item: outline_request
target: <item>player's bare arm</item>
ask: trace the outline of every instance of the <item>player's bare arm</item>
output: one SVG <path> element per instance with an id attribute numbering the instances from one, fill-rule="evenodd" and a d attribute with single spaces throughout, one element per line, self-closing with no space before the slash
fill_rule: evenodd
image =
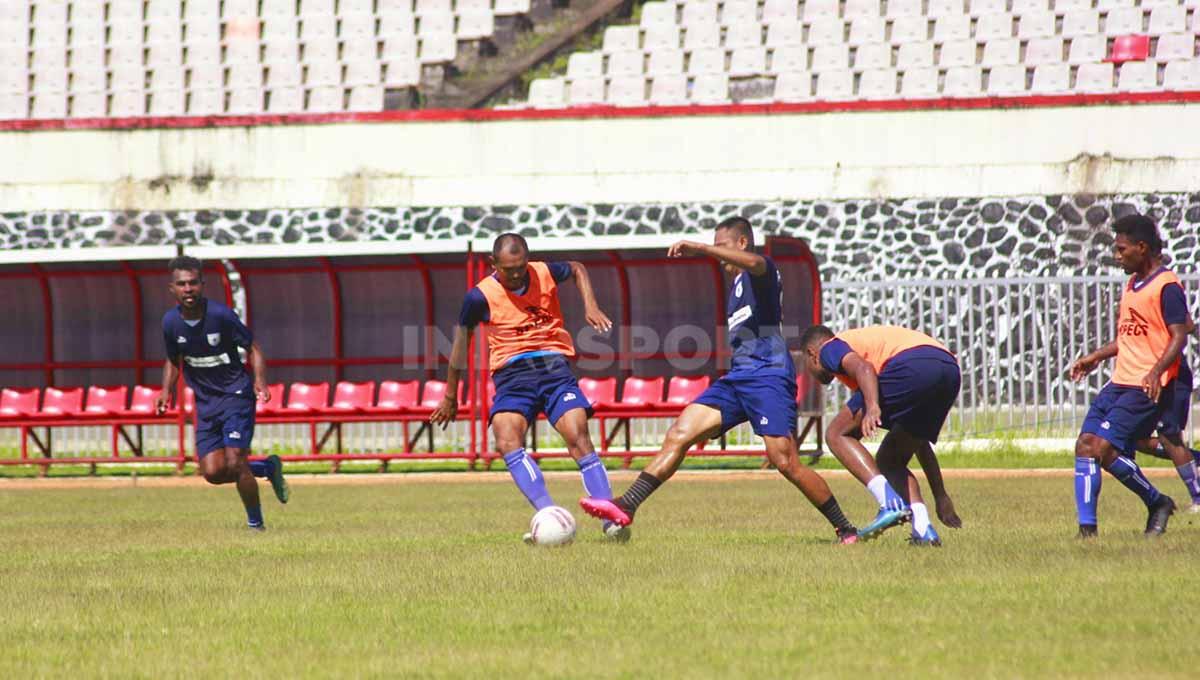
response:
<path id="1" fill-rule="evenodd" d="M 612 323 L 608 316 L 601 310 L 596 300 L 586 267 L 578 261 L 570 261 L 571 272 L 584 303 L 586 323 L 597 332 L 602 334 L 611 331 Z"/>
<path id="2" fill-rule="evenodd" d="M 260 402 L 265 403 L 270 401 L 270 391 L 267 383 L 266 370 L 266 361 L 265 356 L 261 348 L 257 342 L 253 342 L 247 352 L 247 362 L 250 367 L 254 383 L 254 391 L 257 398 Z"/>
<path id="3" fill-rule="evenodd" d="M 672 245 L 668 250 L 668 257 L 674 258 L 701 255 L 712 257 L 726 264 L 748 271 L 756 277 L 766 272 L 766 259 L 748 250 L 742 250 L 737 248 L 706 244 L 694 241 L 682 240 Z"/>
<path id="4" fill-rule="evenodd" d="M 1171 336 L 1166 349 L 1157 362 L 1142 380 L 1142 389 L 1152 401 L 1157 401 L 1161 393 L 1162 386 L 1161 377 L 1164 371 L 1179 359 L 1187 338 L 1189 323 L 1167 325 Z"/>
<path id="5" fill-rule="evenodd" d="M 1098 367 L 1100 363 L 1116 356 L 1117 354 L 1117 343 L 1114 339 L 1114 341 L 1076 360 L 1072 365 L 1070 371 L 1070 376 L 1072 380 L 1077 382 L 1081 380 Z"/>
<path id="6" fill-rule="evenodd" d="M 474 332 L 462 326 L 456 326 L 447 373 L 447 385 L 446 394 L 430 416 L 430 422 L 445 427 L 456 418 L 458 406 L 457 399 L 461 372 L 466 369 L 468 346 Z"/>
<path id="7" fill-rule="evenodd" d="M 879 394 L 878 377 L 873 367 L 857 353 L 850 352 L 842 359 L 842 369 L 855 380 L 864 398 L 864 411 L 861 423 L 861 433 L 864 438 L 869 438 L 881 426 L 881 408 L 879 402 Z"/>
<path id="8" fill-rule="evenodd" d="M 155 401 L 155 408 L 156 414 L 161 415 L 167 411 L 170 400 L 178 380 L 179 374 L 179 368 L 168 358 L 164 363 L 162 377 L 162 388 L 158 396 Z"/>
<path id="9" fill-rule="evenodd" d="M 927 442 L 923 442 L 921 446 L 917 449 L 916 456 L 921 467 L 924 472 L 935 500 L 936 512 L 940 520 L 947 526 L 954 528 L 961 528 L 962 522 L 956 512 L 953 502 L 945 488 L 944 482 L 939 463 L 931 445 Z"/>

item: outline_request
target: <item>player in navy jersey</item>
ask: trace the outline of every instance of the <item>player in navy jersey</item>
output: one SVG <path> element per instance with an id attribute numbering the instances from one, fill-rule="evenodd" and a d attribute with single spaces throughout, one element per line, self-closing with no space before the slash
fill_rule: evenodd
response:
<path id="1" fill-rule="evenodd" d="M 624 525 L 630 524 L 640 504 L 677 470 L 688 450 L 697 443 L 716 437 L 741 423 L 749 422 L 754 432 L 762 438 L 770 461 L 833 525 L 841 543 L 857 542 L 856 529 L 845 517 L 824 479 L 799 462 L 795 438 L 797 416 L 795 367 L 782 334 L 782 278 L 772 259 L 753 253 L 754 237 L 749 221 L 736 216 L 717 224 L 712 245 L 683 240 L 669 247 L 668 257 L 702 255 L 716 258 L 734 278 L 727 302 L 728 332 L 732 352 L 731 369 L 688 406 L 670 428 L 658 455 L 620 498 L 612 501 L 595 498 L 581 498 L 581 507 L 589 514 Z"/>
<path id="2" fill-rule="evenodd" d="M 265 530 L 255 477 L 268 478 L 280 503 L 287 503 L 289 492 L 278 456 L 251 462 L 248 458 L 254 431 L 256 397 L 266 403 L 271 397 L 266 382 L 264 355 L 249 330 L 231 309 L 220 303 L 203 297 L 202 263 L 195 258 L 182 256 L 171 260 L 168 267 L 171 277 L 169 288 L 179 304 L 163 316 L 163 332 L 167 358 L 164 364 L 162 390 L 156 404 L 157 413 L 164 414 L 177 382 L 181 365 L 185 380 L 195 393 L 195 447 L 200 471 L 208 482 L 214 484 L 235 483 L 246 510 L 249 528 Z M 246 370 L 239 355 L 239 348 L 246 350 L 253 378 Z"/>
<path id="3" fill-rule="evenodd" d="M 1136 450 L 1165 460 L 1171 460 L 1176 467 L 1192 501 L 1188 511 L 1193 514 L 1200 513 L 1200 481 L 1194 476 L 1188 476 L 1189 464 L 1200 465 L 1200 451 L 1188 447 L 1181 436 L 1188 421 L 1194 380 L 1192 371 L 1185 355 L 1181 352 L 1180 367 L 1175 380 L 1174 395 L 1171 407 L 1164 412 L 1156 426 L 1156 437 L 1139 440 Z M 1189 321 L 1190 334 L 1195 334 L 1195 324 Z"/>

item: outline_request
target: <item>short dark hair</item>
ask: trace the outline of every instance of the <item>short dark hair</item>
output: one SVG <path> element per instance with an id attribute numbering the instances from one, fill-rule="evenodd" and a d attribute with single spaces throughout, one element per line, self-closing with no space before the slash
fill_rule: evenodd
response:
<path id="1" fill-rule="evenodd" d="M 499 257 L 500 253 L 506 250 L 513 252 L 521 252 L 528 255 L 529 250 L 527 242 L 523 236 L 514 232 L 510 232 L 499 235 L 494 241 L 491 255 L 495 258 Z"/>
<path id="2" fill-rule="evenodd" d="M 752 227 L 750 223 L 746 218 L 739 216 L 735 216 L 724 220 L 717 225 L 715 229 L 718 230 L 727 229 L 732 230 L 737 234 L 746 238 L 750 246 L 754 247 L 754 236 Z"/>
<path id="3" fill-rule="evenodd" d="M 189 271 L 194 271 L 203 278 L 203 262 L 197 258 L 186 255 L 180 255 L 170 260 L 168 264 L 168 274 L 178 270 Z"/>
<path id="4" fill-rule="evenodd" d="M 831 338 L 835 335 L 831 329 L 826 326 L 819 324 L 815 324 L 805 329 L 800 338 L 800 348 L 805 349 L 816 343 L 822 343 Z"/>
<path id="5" fill-rule="evenodd" d="M 1159 255 L 1165 245 L 1153 220 L 1146 216 L 1134 213 L 1119 218 L 1113 222 L 1112 227 L 1114 233 L 1123 235 L 1131 241 L 1138 243 L 1145 243 L 1152 254 Z"/>

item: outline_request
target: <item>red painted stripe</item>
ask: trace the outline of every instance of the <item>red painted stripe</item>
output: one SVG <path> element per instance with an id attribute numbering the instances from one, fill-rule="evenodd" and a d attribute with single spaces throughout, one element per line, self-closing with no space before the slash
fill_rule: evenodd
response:
<path id="1" fill-rule="evenodd" d="M 0 131 L 31 131 L 105 129 L 124 130 L 136 129 L 234 127 L 349 123 L 444 122 L 477 122 L 531 120 L 609 119 L 702 116 L 804 114 L 870 111 L 881 112 L 947 110 L 1012 109 L 1056 107 L 1200 102 L 1200 91 L 1184 92 L 1150 92 L 1097 94 L 1038 95 L 949 99 L 827 102 L 622 107 L 603 105 L 556 109 L 505 110 L 485 109 L 438 109 L 352 113 L 106 118 L 38 120 L 29 119 L 0 120 Z"/>

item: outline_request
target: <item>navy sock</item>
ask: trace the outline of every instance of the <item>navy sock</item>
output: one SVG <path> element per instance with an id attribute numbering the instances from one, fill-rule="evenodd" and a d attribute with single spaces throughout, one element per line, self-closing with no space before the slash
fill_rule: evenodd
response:
<path id="1" fill-rule="evenodd" d="M 1097 510 L 1102 478 L 1100 472 L 1100 467 L 1094 459 L 1087 457 L 1076 457 L 1075 462 L 1075 495 L 1077 507 L 1078 521 L 1080 525 L 1096 527 L 1097 523 Z"/>
<path id="2" fill-rule="evenodd" d="M 1160 498 L 1161 494 L 1149 481 L 1134 461 L 1125 456 L 1118 456 L 1107 469 L 1117 479 L 1127 488 L 1139 496 L 1148 508 Z"/>
<path id="3" fill-rule="evenodd" d="M 1193 461 L 1185 465 L 1176 467 L 1178 474 L 1185 485 L 1194 504 L 1200 504 L 1200 481 L 1197 474 L 1197 466 Z"/>
<path id="4" fill-rule="evenodd" d="M 264 523 L 262 512 L 260 506 L 246 507 L 248 525 L 252 527 L 262 526 Z"/>
<path id="5" fill-rule="evenodd" d="M 512 478 L 520 490 L 534 508 L 538 510 L 554 505 L 546 487 L 544 477 L 536 461 L 527 455 L 523 447 L 504 456 L 504 460 Z"/>
<path id="6" fill-rule="evenodd" d="M 254 477 L 259 478 L 264 478 L 269 477 L 270 466 L 267 460 L 253 460 L 249 462 L 249 467 Z"/>

